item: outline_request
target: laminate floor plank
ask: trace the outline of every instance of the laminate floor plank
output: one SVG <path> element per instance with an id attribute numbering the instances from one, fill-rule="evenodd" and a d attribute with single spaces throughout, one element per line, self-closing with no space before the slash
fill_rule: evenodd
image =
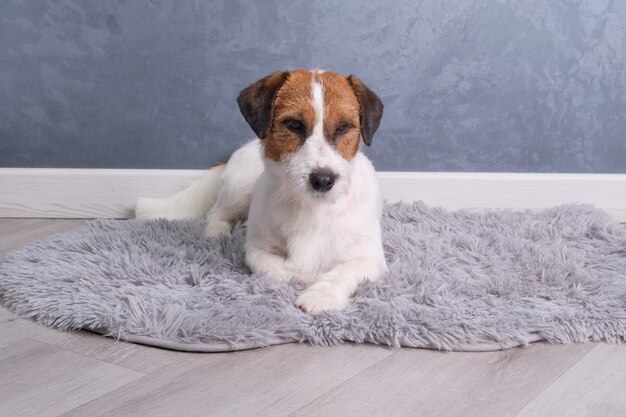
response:
<path id="1" fill-rule="evenodd" d="M 332 347 L 317 347 L 301 344 L 289 344 L 241 352 L 217 354 L 191 354 L 186 358 L 169 365 L 126 386 L 63 415 L 66 416 L 161 416 L 285 416 L 353 376 L 392 354 L 391 350 L 378 346 L 349 344 Z"/>
<path id="2" fill-rule="evenodd" d="M 10 251 L 18 249 L 31 241 L 80 226 L 85 224 L 86 221 L 81 219 L 2 219 L 4 220 L 0 225 L 0 256 Z"/>
<path id="3" fill-rule="evenodd" d="M 15 318 L 0 323 L 0 346 L 8 346 L 44 333 L 49 330 L 47 328 L 32 321 L 19 318 Z"/>
<path id="4" fill-rule="evenodd" d="M 145 373 L 149 373 L 189 355 L 189 353 L 175 351 L 120 341 L 101 335 L 85 331 L 62 331 L 47 328 L 31 338 L 74 352 L 93 358 Z"/>
<path id="5" fill-rule="evenodd" d="M 3 302 L 1 298 L 0 300 L 0 324 L 4 322 L 13 320 L 17 319 L 17 316 L 11 312 L 5 307 Z"/>
<path id="6" fill-rule="evenodd" d="M 622 417 L 626 415 L 626 346 L 618 345 L 598 344 L 594 349 L 555 381 L 515 416 L 520 417 L 566 416 L 571 417 Z"/>
<path id="7" fill-rule="evenodd" d="M 594 347 L 590 344 L 556 345 L 537 343 L 527 348 L 518 348 L 495 352 L 451 353 L 413 349 L 402 349 L 299 410 L 292 416 L 429 416 L 464 417 L 469 416 L 494 417 L 512 416 L 564 372 L 576 363 Z"/>
<path id="8" fill-rule="evenodd" d="M 143 376 L 144 374 L 104 362 L 91 359 L 78 354 L 36 341 L 28 339 L 0 349 L 0 415 L 15 417 L 53 417 L 120 387 Z"/>

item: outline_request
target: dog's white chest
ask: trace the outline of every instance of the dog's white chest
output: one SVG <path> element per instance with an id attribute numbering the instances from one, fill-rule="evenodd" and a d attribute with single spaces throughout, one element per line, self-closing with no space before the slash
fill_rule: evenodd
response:
<path id="1" fill-rule="evenodd" d="M 349 183 L 342 194 L 335 198 L 333 202 L 308 200 L 305 204 L 282 197 L 281 187 L 276 178 L 264 172 L 257 182 L 249 215 L 247 240 L 262 247 L 267 251 L 284 256 L 292 267 L 305 275 L 317 276 L 348 260 L 353 259 L 360 254 L 375 251 L 380 232 L 379 224 L 380 216 L 378 191 L 370 164 L 359 164 L 354 168 L 361 177 Z"/>
<path id="2" fill-rule="evenodd" d="M 344 260 L 345 248 L 345 241 L 341 237 L 353 234 L 346 227 L 345 222 L 337 222 L 337 210 L 333 210 L 329 207 L 317 207 L 312 210 L 293 211 L 288 209 L 284 211 L 279 210 L 275 212 L 283 215 L 275 216 L 276 227 L 275 231 L 280 234 L 279 238 L 285 245 L 284 249 L 290 262 L 303 273 L 316 275 L 327 271 Z M 342 210 L 340 214 L 346 214 Z"/>

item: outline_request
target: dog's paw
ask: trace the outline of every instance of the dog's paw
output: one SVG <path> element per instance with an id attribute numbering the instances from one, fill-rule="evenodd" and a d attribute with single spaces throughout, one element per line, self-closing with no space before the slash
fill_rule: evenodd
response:
<path id="1" fill-rule="evenodd" d="M 267 275 L 273 280 L 277 282 L 287 282 L 294 278 L 298 278 L 297 272 L 284 268 L 276 268 L 267 272 Z"/>
<path id="2" fill-rule="evenodd" d="M 331 284 L 324 282 L 318 282 L 305 289 L 302 293 L 296 300 L 296 305 L 302 310 L 307 313 L 316 314 L 327 311 L 343 310 L 348 304 L 349 298 L 344 296 L 335 288 Z"/>
<path id="3" fill-rule="evenodd" d="M 214 221 L 209 223 L 205 229 L 204 234 L 206 238 L 211 239 L 218 238 L 216 237 L 223 236 L 230 237 L 232 232 L 232 226 L 229 222 L 221 221 Z"/>

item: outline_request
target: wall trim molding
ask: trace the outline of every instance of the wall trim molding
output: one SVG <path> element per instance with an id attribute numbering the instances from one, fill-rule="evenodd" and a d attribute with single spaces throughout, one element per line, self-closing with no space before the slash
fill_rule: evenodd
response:
<path id="1" fill-rule="evenodd" d="M 405 200 L 422 200 L 428 204 L 454 209 L 467 208 L 475 209 L 488 208 L 543 208 L 565 203 L 579 202 L 592 204 L 606 211 L 618 221 L 626 222 L 626 174 L 495 173 L 415 172 L 378 172 L 384 196 L 390 201 Z M 188 184 L 204 172 L 203 170 L 92 169 L 7 168 L 0 168 L 0 217 L 89 218 L 99 217 L 118 218 L 132 217 L 135 200 L 139 196 L 157 197 L 170 195 Z"/>

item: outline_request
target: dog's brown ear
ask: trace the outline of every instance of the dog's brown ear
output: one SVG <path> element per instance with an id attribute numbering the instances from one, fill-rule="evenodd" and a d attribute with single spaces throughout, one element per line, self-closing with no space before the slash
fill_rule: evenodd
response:
<path id="1" fill-rule="evenodd" d="M 274 99 L 278 90 L 286 80 L 290 72 L 274 72 L 249 86 L 240 92 L 237 101 L 241 112 L 249 125 L 260 139 L 265 138 L 271 126 L 273 105 Z"/>
<path id="2" fill-rule="evenodd" d="M 383 112 L 383 104 L 379 97 L 356 77 L 351 74 L 347 79 L 351 86 L 360 104 L 360 111 L 361 133 L 364 143 L 368 146 L 370 146 L 372 142 L 374 134 L 379 127 Z"/>

